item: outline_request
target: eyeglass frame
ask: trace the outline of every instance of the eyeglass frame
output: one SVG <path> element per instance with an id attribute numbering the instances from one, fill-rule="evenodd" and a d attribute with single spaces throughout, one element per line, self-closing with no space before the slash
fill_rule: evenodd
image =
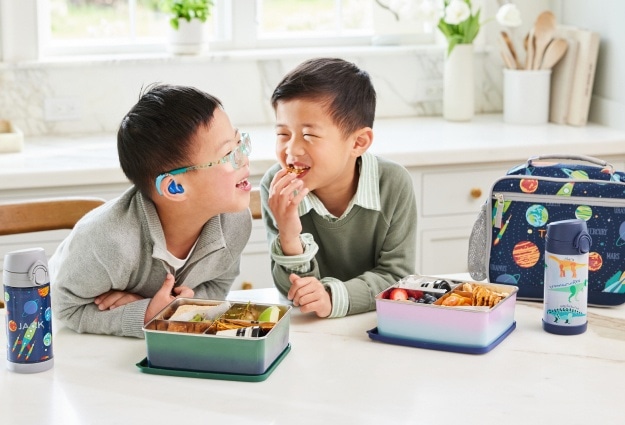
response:
<path id="1" fill-rule="evenodd" d="M 232 151 L 217 161 L 196 165 L 178 168 L 158 175 L 155 180 L 156 190 L 159 195 L 163 196 L 163 193 L 160 187 L 164 179 L 169 176 L 179 175 L 190 171 L 209 168 L 216 165 L 224 164 L 229 162 L 235 170 L 241 167 L 242 163 L 236 162 L 238 157 L 240 162 L 244 157 L 248 158 L 251 153 L 251 140 L 249 133 L 243 132 L 241 134 L 240 144 Z"/>

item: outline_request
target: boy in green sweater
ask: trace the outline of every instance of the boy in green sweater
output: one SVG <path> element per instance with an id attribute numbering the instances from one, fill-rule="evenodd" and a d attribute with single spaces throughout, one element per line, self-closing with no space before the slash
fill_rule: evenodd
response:
<path id="1" fill-rule="evenodd" d="M 372 143 L 376 95 L 368 74 L 351 63 L 340 59 L 321 58 L 306 61 L 289 73 L 278 85 L 271 98 L 276 117 L 276 152 L 278 163 L 266 172 L 261 182 L 262 211 L 271 253 L 273 279 L 279 291 L 304 313 L 314 312 L 318 317 L 339 317 L 374 310 L 376 295 L 406 275 L 414 273 L 416 253 L 416 203 L 411 177 L 404 167 L 366 152 Z"/>

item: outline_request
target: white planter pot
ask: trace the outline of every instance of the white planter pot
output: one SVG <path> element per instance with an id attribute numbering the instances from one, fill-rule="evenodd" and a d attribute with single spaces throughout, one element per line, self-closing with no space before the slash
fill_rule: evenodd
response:
<path id="1" fill-rule="evenodd" d="M 179 26 L 178 31 L 171 27 L 169 27 L 169 51 L 174 54 L 185 55 L 185 54 L 192 55 L 199 54 L 206 46 L 205 34 L 206 24 L 197 19 L 193 19 L 189 21 L 182 19 L 179 22 Z"/>

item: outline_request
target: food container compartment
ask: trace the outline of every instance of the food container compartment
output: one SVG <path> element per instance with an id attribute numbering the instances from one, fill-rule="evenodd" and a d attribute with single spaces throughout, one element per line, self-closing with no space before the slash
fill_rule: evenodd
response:
<path id="1" fill-rule="evenodd" d="M 285 351 L 289 342 L 290 313 L 291 307 L 287 305 L 259 304 L 183 298 L 178 298 L 166 307 L 143 327 L 146 341 L 148 366 L 156 368 L 206 372 L 257 375 L 265 373 L 276 359 Z M 180 306 L 203 306 L 216 307 L 219 312 L 218 316 L 202 322 L 191 322 L 187 320 L 169 320 Z M 276 306 L 279 310 L 279 318 L 273 326 L 253 320 L 269 306 Z M 227 329 L 233 322 L 241 330 L 238 332 Z M 251 329 L 255 332 L 253 337 Z"/>
<path id="2" fill-rule="evenodd" d="M 376 296 L 376 307 L 378 323 L 377 332 L 381 336 L 437 344 L 441 346 L 487 347 L 499 342 L 499 338 L 515 327 L 514 316 L 517 286 L 466 281 L 450 281 L 452 290 L 440 295 L 434 303 L 417 303 L 409 300 L 399 301 L 388 298 L 389 291 L 396 287 L 402 287 L 410 289 L 418 289 L 413 285 L 407 285 L 404 279 Z M 460 306 L 449 307 L 441 305 L 446 298 L 463 293 L 462 288 L 463 283 L 480 286 L 493 291 L 507 295 L 492 307 Z M 440 280 L 440 278 L 414 275 L 413 280 L 421 282 Z"/>

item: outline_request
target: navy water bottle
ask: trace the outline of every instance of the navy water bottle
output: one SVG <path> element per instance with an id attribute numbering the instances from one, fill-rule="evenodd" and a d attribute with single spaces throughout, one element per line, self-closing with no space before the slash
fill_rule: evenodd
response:
<path id="1" fill-rule="evenodd" d="M 4 297 L 6 308 L 7 354 L 7 368 L 12 371 L 22 373 L 31 373 L 40 372 L 50 369 L 53 365 L 52 328 L 52 317 L 50 301 L 50 282 L 45 252 L 41 247 L 10 252 L 5 255 L 3 275 Z"/>
<path id="2" fill-rule="evenodd" d="M 587 226 L 585 221 L 578 219 L 572 219 L 550 223 L 547 227 L 545 246 L 544 299 L 543 329 L 551 333 L 565 335 L 572 335 L 584 333 L 587 328 L 588 270 L 588 264 L 589 252 L 592 242 L 591 238 L 587 231 Z"/>

